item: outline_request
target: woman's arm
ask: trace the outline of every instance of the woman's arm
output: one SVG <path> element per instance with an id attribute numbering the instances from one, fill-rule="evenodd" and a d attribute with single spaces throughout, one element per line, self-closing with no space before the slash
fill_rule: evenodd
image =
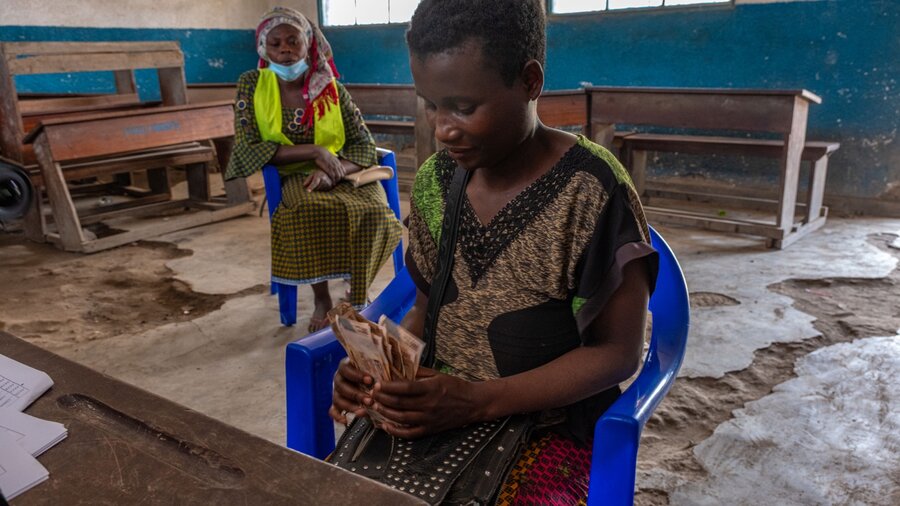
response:
<path id="1" fill-rule="evenodd" d="M 396 423 L 385 428 L 388 432 L 401 437 L 413 438 L 478 421 L 494 419 L 503 416 L 565 406 L 607 389 L 629 378 L 640 365 L 649 296 L 647 266 L 644 260 L 630 262 L 624 267 L 622 283 L 590 326 L 588 344 L 573 350 L 538 368 L 515 375 L 482 382 L 471 382 L 425 369 L 416 382 L 393 382 L 377 385 L 371 398 L 377 410 Z M 418 316 L 412 315 L 409 322 L 418 322 Z M 369 404 L 370 398 L 363 398 L 362 402 Z"/>

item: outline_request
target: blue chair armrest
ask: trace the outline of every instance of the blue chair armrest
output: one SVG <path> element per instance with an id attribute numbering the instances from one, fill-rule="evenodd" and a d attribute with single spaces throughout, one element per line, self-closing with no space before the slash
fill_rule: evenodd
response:
<path id="1" fill-rule="evenodd" d="M 652 244 L 659 253 L 659 269 L 657 285 L 650 302 L 650 310 L 653 316 L 651 343 L 646 360 L 638 377 L 601 417 L 595 427 L 588 505 L 631 505 L 633 501 L 637 455 L 641 432 L 648 419 L 670 389 L 674 381 L 684 356 L 689 328 L 689 293 L 680 267 L 670 248 L 655 230 L 651 229 Z"/>
<path id="2" fill-rule="evenodd" d="M 287 345 L 285 364 L 287 415 L 287 446 L 303 453 L 322 459 L 332 451 L 335 445 L 333 423 L 328 414 L 332 396 L 334 374 L 340 361 L 346 354 L 330 328 L 326 328 Z M 414 303 L 417 290 L 404 266 L 392 281 L 372 303 L 361 311 L 362 316 L 376 322 L 382 314 L 398 322 Z"/>
<path id="3" fill-rule="evenodd" d="M 276 166 L 267 163 L 263 168 L 263 174 L 266 199 L 270 220 L 281 201 L 282 196 L 281 179 Z"/>

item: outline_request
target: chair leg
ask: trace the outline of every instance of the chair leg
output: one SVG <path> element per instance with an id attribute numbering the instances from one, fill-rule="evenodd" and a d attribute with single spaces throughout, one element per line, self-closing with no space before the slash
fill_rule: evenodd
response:
<path id="1" fill-rule="evenodd" d="M 281 323 L 285 326 L 291 326 L 296 323 L 297 309 L 297 286 L 273 282 L 273 288 L 276 284 L 279 303 L 279 308 Z"/>

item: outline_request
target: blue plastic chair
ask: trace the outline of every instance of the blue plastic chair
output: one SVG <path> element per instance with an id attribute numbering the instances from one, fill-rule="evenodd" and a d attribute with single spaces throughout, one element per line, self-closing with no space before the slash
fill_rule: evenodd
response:
<path id="1" fill-rule="evenodd" d="M 687 286 L 680 267 L 671 249 L 658 233 L 651 228 L 652 243 L 659 253 L 659 271 L 657 284 L 650 301 L 653 318 L 652 334 L 648 353 L 639 376 L 596 423 L 588 501 L 590 505 L 629 505 L 633 503 L 637 455 L 641 431 L 654 410 L 669 390 L 681 365 L 685 352 L 689 327 L 689 303 Z M 326 456 L 334 449 L 334 425 L 327 413 L 331 403 L 334 374 L 339 362 L 346 354 L 330 330 L 326 328 L 312 335 L 288 344 L 286 354 L 287 446 L 320 459 Z M 371 320 L 377 320 L 381 313 L 398 322 L 414 302 L 416 289 L 404 268 L 372 304 L 361 312 Z"/>
<path id="2" fill-rule="evenodd" d="M 278 294 L 281 323 L 285 326 L 291 326 L 296 323 L 297 307 L 297 286 L 271 281 L 271 294 Z M 378 148 L 378 164 L 392 167 L 394 174 L 393 179 L 380 181 L 384 188 L 389 206 L 399 221 L 401 217 L 396 161 L 395 154 L 389 150 Z M 276 166 L 268 164 L 263 167 L 264 185 L 270 220 L 281 201 L 282 197 L 281 179 Z M 394 273 L 400 272 L 404 265 L 402 239 L 393 253 Z"/>

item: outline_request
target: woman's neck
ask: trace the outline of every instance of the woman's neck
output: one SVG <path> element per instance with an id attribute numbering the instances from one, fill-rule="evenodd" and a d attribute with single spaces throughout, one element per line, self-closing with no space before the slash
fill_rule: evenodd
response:
<path id="1" fill-rule="evenodd" d="M 535 127 L 532 131 L 509 156 L 493 167 L 478 169 L 479 176 L 485 186 L 492 189 L 502 190 L 525 186 L 536 180 L 551 169 L 562 156 L 571 146 L 574 141 L 574 136 L 547 127 L 538 120 Z"/>

